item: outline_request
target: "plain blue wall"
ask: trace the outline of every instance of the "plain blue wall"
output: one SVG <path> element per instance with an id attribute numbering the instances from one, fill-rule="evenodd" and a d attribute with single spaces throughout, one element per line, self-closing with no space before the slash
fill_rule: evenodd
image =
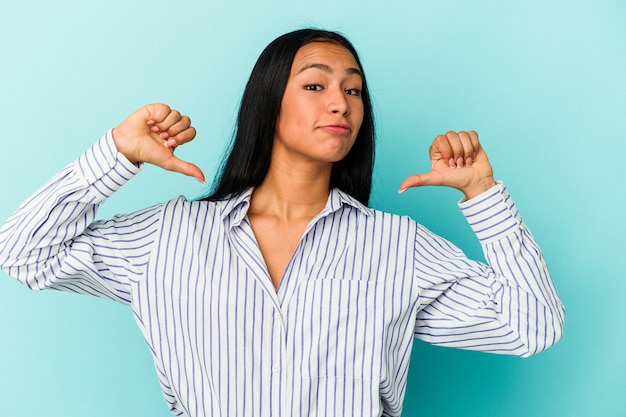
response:
<path id="1" fill-rule="evenodd" d="M 191 116 L 199 133 L 196 142 L 180 149 L 180 155 L 213 172 L 231 132 L 239 96 L 255 60 L 264 46 L 279 34 L 304 26 L 317 25 L 346 33 L 359 49 L 373 92 L 378 124 L 378 155 L 372 204 L 378 208 L 410 215 L 461 246 L 471 257 L 482 258 L 481 251 L 456 207 L 459 192 L 431 188 L 396 194 L 399 182 L 408 175 L 428 168 L 427 148 L 433 137 L 448 130 L 477 129 L 499 178 L 504 180 L 543 249 L 568 312 L 565 338 L 551 350 L 526 360 L 432 347 L 417 341 L 413 355 L 405 408 L 405 416 L 626 416 L 626 309 L 624 191 L 626 148 L 626 3 L 619 1 L 528 0 L 513 2 L 485 1 L 278 1 L 149 1 L 145 0 L 77 1 L 0 0 L 0 218 L 6 219 L 24 198 L 133 110 L 147 102 L 164 101 Z M 0 277 L 0 417 L 47 416 L 168 416 L 147 349 L 128 308 L 103 300 L 54 292 L 30 293 L 2 273 Z M 149 167 L 101 208 L 102 218 L 143 207 L 182 193 L 193 198 L 204 191 L 194 180 Z"/>

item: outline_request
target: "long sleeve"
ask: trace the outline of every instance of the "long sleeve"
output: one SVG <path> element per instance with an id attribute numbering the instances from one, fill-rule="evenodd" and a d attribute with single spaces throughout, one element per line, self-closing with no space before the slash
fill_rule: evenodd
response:
<path id="1" fill-rule="evenodd" d="M 75 161 L 66 167 L 19 207 L 0 230 L 0 265 L 2 269 L 32 290 L 48 288 L 90 294 L 111 299 L 126 304 L 130 303 L 130 278 L 139 273 L 142 264 L 146 263 L 147 251 L 156 222 L 158 208 L 151 208 L 106 222 L 93 222 L 98 206 L 138 172 L 142 168 L 131 163 L 116 151 L 110 131 Z"/>
<path id="2" fill-rule="evenodd" d="M 561 338 L 564 324 L 564 310 L 539 247 L 521 219 L 517 209 L 502 183 L 472 200 L 460 202 L 460 207 L 481 243 L 488 265 L 469 260 L 458 248 L 420 226 L 416 239 L 416 275 L 420 284 L 420 306 L 415 329 L 415 337 L 437 345 L 527 357 L 548 348 Z"/>

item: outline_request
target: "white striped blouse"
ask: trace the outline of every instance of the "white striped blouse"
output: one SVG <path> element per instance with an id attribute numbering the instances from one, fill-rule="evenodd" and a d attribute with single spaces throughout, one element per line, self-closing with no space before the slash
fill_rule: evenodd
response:
<path id="1" fill-rule="evenodd" d="M 153 356 L 163 393 L 173 413 L 180 416 L 398 416 L 401 412 L 414 336 L 432 344 L 526 357 L 557 343 L 563 331 L 564 311 L 539 249 L 502 184 L 469 201 L 458 203 L 483 246 L 489 266 L 466 258 L 460 250 L 407 217 L 385 213 L 366 207 L 340 190 L 332 189 L 326 207 L 309 224 L 276 290 L 272 283 L 246 215 L 252 190 L 229 200 L 217 202 L 191 201 L 180 198 L 107 221 L 93 221 L 99 205 L 141 169 L 117 153 L 110 132 L 21 205 L 0 231 L 0 262 L 4 270 L 31 289 L 50 288 L 105 297 L 130 306 Z"/>

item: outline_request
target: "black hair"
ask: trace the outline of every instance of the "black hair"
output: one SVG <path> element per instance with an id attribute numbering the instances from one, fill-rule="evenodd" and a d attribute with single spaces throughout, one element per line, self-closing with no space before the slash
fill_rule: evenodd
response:
<path id="1" fill-rule="evenodd" d="M 337 187 L 367 205 L 371 190 L 374 156 L 374 124 L 372 107 L 363 69 L 355 48 L 343 35 L 335 32 L 316 29 L 302 29 L 282 35 L 269 44 L 258 58 L 244 91 L 238 115 L 236 129 L 230 151 L 224 159 L 212 192 L 202 200 L 221 200 L 240 193 L 251 187 L 257 187 L 262 183 L 269 169 L 274 136 L 282 101 L 294 58 L 299 49 L 308 44 L 315 42 L 329 42 L 338 44 L 346 48 L 354 57 L 363 75 L 363 82 L 361 95 L 364 108 L 363 121 L 354 144 L 348 154 L 341 160 L 333 164 L 330 181 L 330 188 Z"/>

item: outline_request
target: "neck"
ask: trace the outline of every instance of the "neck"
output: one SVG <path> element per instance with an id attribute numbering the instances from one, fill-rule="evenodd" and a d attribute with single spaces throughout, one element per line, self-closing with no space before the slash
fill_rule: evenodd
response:
<path id="1" fill-rule="evenodd" d="M 318 214 L 325 206 L 329 195 L 329 187 L 332 164 L 321 166 L 305 166 L 301 164 L 296 167 L 281 163 L 273 160 L 263 183 L 254 190 L 249 211 L 250 214 L 262 214 L 275 216 L 286 220 L 293 219 L 311 218 Z"/>

